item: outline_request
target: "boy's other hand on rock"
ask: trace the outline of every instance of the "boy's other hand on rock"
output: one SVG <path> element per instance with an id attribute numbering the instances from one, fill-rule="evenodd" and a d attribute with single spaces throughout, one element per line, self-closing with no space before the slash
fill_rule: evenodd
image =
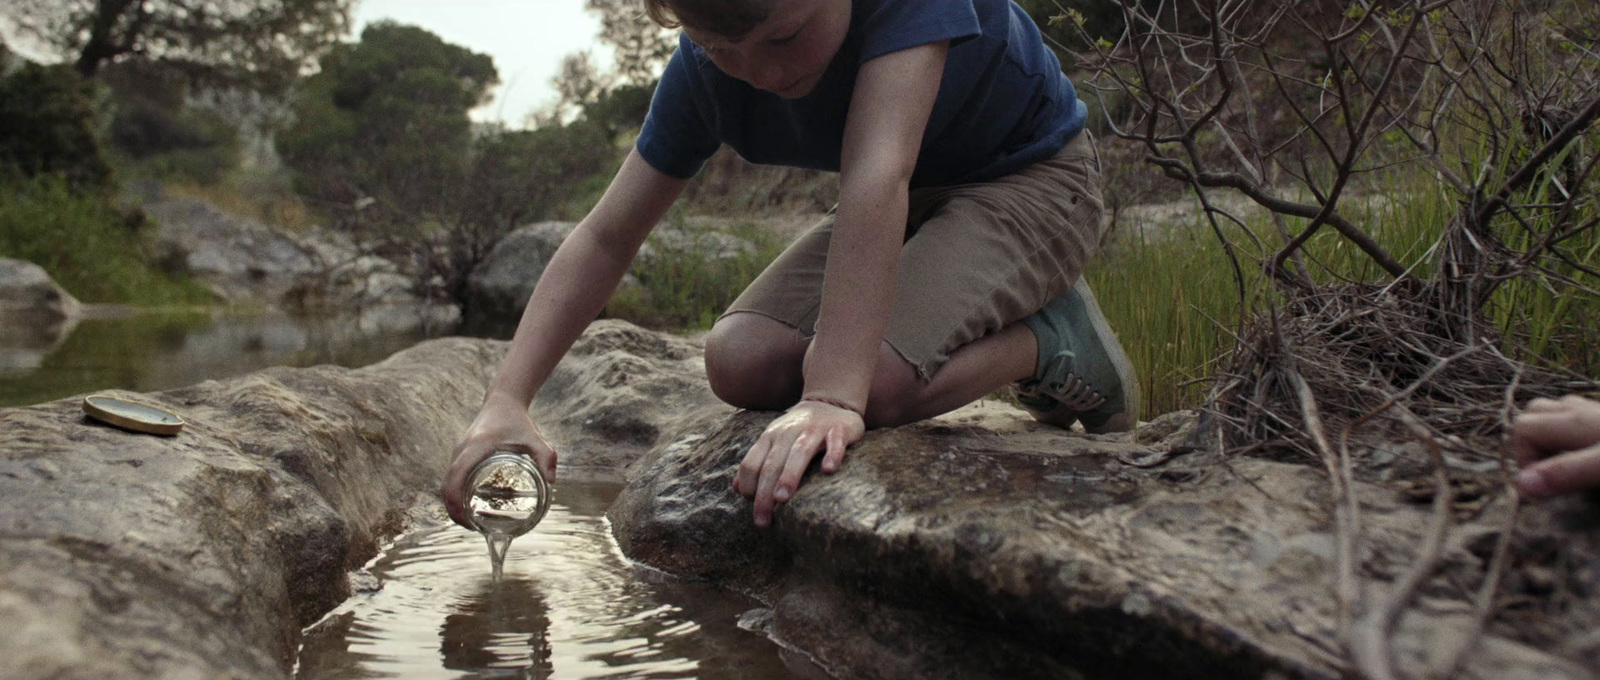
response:
<path id="1" fill-rule="evenodd" d="M 865 423 L 860 415 L 848 409 L 818 401 L 802 401 L 772 422 L 744 458 L 734 478 L 734 488 L 743 495 L 754 499 L 754 522 L 759 527 L 769 527 L 775 503 L 788 501 L 800 485 L 804 472 L 818 452 L 825 452 L 822 464 L 823 472 L 830 474 L 838 470 L 847 447 L 861 439 L 865 432 Z"/>

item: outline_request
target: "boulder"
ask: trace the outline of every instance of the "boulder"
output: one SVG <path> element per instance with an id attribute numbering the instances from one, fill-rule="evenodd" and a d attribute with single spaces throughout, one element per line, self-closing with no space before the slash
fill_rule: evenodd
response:
<path id="1" fill-rule="evenodd" d="M 230 301 L 256 300 L 275 306 L 280 304 L 286 293 L 319 271 L 313 250 L 288 236 L 256 221 L 228 215 L 205 201 L 174 199 L 144 205 L 144 212 L 159 224 L 158 245 L 166 253 L 163 259 L 209 283 L 223 299 Z"/>
<path id="2" fill-rule="evenodd" d="M 576 227 L 576 223 L 553 221 L 523 227 L 504 237 L 474 269 L 468 280 L 466 322 L 470 328 L 494 333 L 515 327 L 540 277 L 560 244 Z M 636 259 L 686 254 L 713 259 L 733 258 L 751 252 L 755 246 L 749 241 L 718 229 L 727 227 L 714 219 L 696 218 L 683 222 L 665 223 L 654 230 L 642 246 Z M 619 285 L 619 290 L 639 286 L 637 278 L 629 273 Z"/>
<path id="3" fill-rule="evenodd" d="M 37 369 L 49 353 L 69 336 L 82 316 L 83 306 L 69 293 L 56 284 L 42 268 L 29 262 L 0 258 L 0 373 Z"/>
<path id="4" fill-rule="evenodd" d="M 33 319 L 65 320 L 80 317 L 82 305 L 69 293 L 56 284 L 44 269 L 32 263 L 20 260 L 0 258 L 0 318 L 27 317 Z"/>
<path id="5" fill-rule="evenodd" d="M 348 573 L 372 558 L 383 540 L 399 532 L 418 504 L 436 505 L 437 485 L 457 439 L 474 415 L 506 344 L 487 340 L 447 339 L 427 342 L 368 368 L 271 369 L 247 376 L 146 395 L 122 394 L 179 413 L 189 424 L 172 438 L 137 435 L 86 420 L 76 399 L 0 411 L 0 631 L 0 678 L 283 678 L 289 671 L 302 629 L 340 602 L 351 590 Z M 537 414 L 576 475 L 599 461 L 620 467 L 668 437 L 682 436 L 679 405 L 689 414 L 705 409 L 708 391 L 689 387 L 690 374 L 699 370 L 699 351 L 693 344 L 604 321 L 584 336 L 541 394 Z"/>
<path id="6" fill-rule="evenodd" d="M 174 268 L 189 273 L 208 283 L 218 298 L 229 303 L 251 302 L 286 311 L 341 315 L 366 332 L 409 332 L 422 328 L 455 328 L 461 320 L 460 308 L 452 303 L 427 300 L 416 294 L 415 280 L 392 261 L 363 251 L 359 245 L 341 234 L 318 231 L 292 234 L 249 219 L 228 215 L 204 201 L 171 199 L 151 202 L 143 210 L 159 224 L 159 245 Z"/>
<path id="7" fill-rule="evenodd" d="M 772 609 L 749 617 L 783 645 L 804 650 L 841 678 L 1031 678 L 1036 677 L 1339 678 L 1347 667 L 1337 632 L 1336 545 L 1328 483 L 1319 467 L 1253 458 L 1226 458 L 1208 447 L 1191 417 L 1178 413 L 1146 427 L 1141 437 L 1085 435 L 1038 425 L 1010 406 L 988 401 L 924 423 L 869 433 L 832 476 L 816 472 L 776 514 L 771 530 L 754 528 L 748 502 L 730 489 L 735 467 L 772 415 L 740 412 L 710 429 L 674 440 L 635 464 L 633 478 L 608 514 L 626 555 L 674 574 L 758 594 Z M 1593 510 L 1578 503 L 1524 508 L 1512 560 L 1581 566 L 1544 579 L 1544 594 L 1564 590 L 1560 603 L 1514 605 L 1525 586 L 1509 585 L 1504 606 L 1528 608 L 1490 627 L 1467 654 L 1465 670 L 1476 677 L 1592 678 L 1597 676 L 1593 623 L 1600 614 Z M 1471 512 L 1448 534 L 1442 575 L 1426 582 L 1396 629 L 1393 646 L 1403 677 L 1415 677 L 1461 646 L 1473 621 L 1472 591 L 1482 579 L 1508 512 L 1503 497 Z M 1376 603 L 1408 568 L 1428 524 L 1429 507 L 1370 484 L 1360 484 L 1369 598 Z"/>
<path id="8" fill-rule="evenodd" d="M 557 248 L 576 226 L 574 222 L 549 221 L 522 227 L 504 237 L 474 269 L 468 278 L 466 314 L 468 324 L 481 327 L 514 326 L 531 296 L 536 284 Z"/>

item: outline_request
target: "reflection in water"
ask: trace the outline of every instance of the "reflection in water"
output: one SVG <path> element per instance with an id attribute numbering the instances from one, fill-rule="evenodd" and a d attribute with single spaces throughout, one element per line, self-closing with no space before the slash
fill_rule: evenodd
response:
<path id="1" fill-rule="evenodd" d="M 500 583 L 493 581 L 480 535 L 458 527 L 424 529 L 402 538 L 369 569 L 381 582 L 381 589 L 356 595 L 305 634 L 296 677 L 302 679 L 385 678 L 637 678 L 774 679 L 799 677 L 784 666 L 776 646 L 757 634 L 738 629 L 737 619 L 758 603 L 724 591 L 668 579 L 631 565 L 617 550 L 602 513 L 619 486 L 567 483 L 556 490 L 550 512 L 537 529 L 514 542 Z"/>
<path id="2" fill-rule="evenodd" d="M 89 318 L 77 324 L 65 338 L 42 344 L 14 333 L 0 333 L 0 407 L 36 403 L 104 389 L 126 389 L 144 392 L 182 387 L 206 380 L 234 376 L 272 366 L 307 366 L 328 363 L 354 367 L 372 363 L 450 329 L 396 331 L 367 324 L 360 319 L 305 318 L 274 314 L 232 316 L 198 312 L 146 313 L 118 318 Z"/>

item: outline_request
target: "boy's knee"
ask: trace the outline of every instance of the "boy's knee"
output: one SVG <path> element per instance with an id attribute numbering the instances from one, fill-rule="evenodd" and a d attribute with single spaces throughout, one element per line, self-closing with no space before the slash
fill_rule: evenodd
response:
<path id="1" fill-rule="evenodd" d="M 913 421 L 911 414 L 917 411 L 915 407 L 923 395 L 925 384 L 917 377 L 916 370 L 885 342 L 874 373 L 870 389 L 870 395 L 864 419 L 868 428 L 892 427 L 906 424 Z"/>
<path id="2" fill-rule="evenodd" d="M 770 335 L 735 317 L 729 317 L 716 324 L 706 338 L 705 363 L 707 378 L 713 393 L 724 402 L 736 407 L 757 410 L 772 410 L 786 407 L 798 398 L 799 369 L 798 362 L 786 355 L 793 353 L 773 343 Z"/>

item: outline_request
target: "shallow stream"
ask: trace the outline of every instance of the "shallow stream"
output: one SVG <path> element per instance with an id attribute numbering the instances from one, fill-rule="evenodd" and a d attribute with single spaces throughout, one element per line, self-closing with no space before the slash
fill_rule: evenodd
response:
<path id="1" fill-rule="evenodd" d="M 301 680 L 375 678 L 681 678 L 769 680 L 824 677 L 788 655 L 762 635 L 739 628 L 739 617 L 761 604 L 728 591 L 682 582 L 628 562 L 615 545 L 603 512 L 620 490 L 617 485 L 564 483 L 556 489 L 549 514 L 534 531 L 513 541 L 502 581 L 493 581 L 483 537 L 455 526 L 425 528 L 403 536 L 369 566 L 363 589 L 307 631 L 295 676 Z"/>

